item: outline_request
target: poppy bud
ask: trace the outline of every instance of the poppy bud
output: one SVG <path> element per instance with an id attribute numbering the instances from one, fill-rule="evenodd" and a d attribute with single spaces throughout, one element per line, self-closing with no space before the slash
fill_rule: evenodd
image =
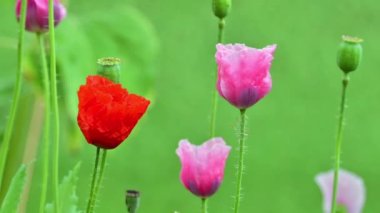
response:
<path id="1" fill-rule="evenodd" d="M 102 76 L 107 78 L 107 79 L 111 80 L 116 83 L 119 83 L 120 81 L 120 64 L 121 60 L 119 58 L 109 57 L 104 57 L 106 58 L 101 58 L 97 60 L 98 68 L 97 73 Z"/>
<path id="2" fill-rule="evenodd" d="M 342 36 L 342 41 L 339 48 L 337 57 L 337 61 L 338 65 L 343 72 L 348 73 L 357 69 L 357 68 L 360 63 L 362 56 L 362 48 L 361 43 L 363 40 L 359 38 L 355 37 L 347 36 Z"/>
<path id="3" fill-rule="evenodd" d="M 239 109 L 246 109 L 250 107 L 266 96 L 271 91 L 272 85 L 272 81 L 270 71 L 274 53 L 276 49 L 276 45 L 270 45 L 262 49 L 259 49 L 248 47 L 243 44 L 217 44 L 216 60 L 218 69 L 217 89 L 220 95 L 230 103 Z"/>
<path id="4" fill-rule="evenodd" d="M 212 4 L 213 8 L 213 13 L 214 11 L 215 16 L 221 19 L 225 18 L 227 16 L 231 6 L 231 0 L 213 0 Z"/>
<path id="5" fill-rule="evenodd" d="M 217 191 L 223 180 L 226 161 L 230 152 L 231 147 L 227 145 L 222 138 L 213 138 L 198 146 L 192 144 L 186 139 L 180 141 L 179 146 L 176 152 L 180 159 L 182 166 L 180 178 L 184 186 L 193 194 L 201 198 L 207 198 L 213 195 Z"/>
<path id="6" fill-rule="evenodd" d="M 26 23 L 26 30 L 31 32 L 42 33 L 47 32 L 49 27 L 48 23 L 49 11 L 49 0 L 28 0 L 27 6 Z M 64 19 L 66 15 L 66 11 L 65 7 L 61 4 L 60 0 L 54 0 L 54 25 L 56 26 Z M 16 5 L 16 15 L 18 21 L 20 19 L 21 7 L 21 0 L 17 0 Z"/>
<path id="7" fill-rule="evenodd" d="M 126 204 L 128 209 L 128 213 L 136 213 L 139 206 L 140 200 L 140 192 L 136 190 L 127 190 L 126 195 Z"/>

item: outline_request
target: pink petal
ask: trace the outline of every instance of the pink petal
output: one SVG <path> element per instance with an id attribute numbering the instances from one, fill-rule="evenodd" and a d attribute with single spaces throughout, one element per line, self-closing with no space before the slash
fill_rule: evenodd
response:
<path id="1" fill-rule="evenodd" d="M 355 174 L 345 170 L 341 169 L 339 173 L 339 180 L 337 198 L 337 203 L 346 207 L 349 213 L 361 213 L 364 205 L 365 199 L 365 188 L 363 180 Z M 323 195 L 324 200 L 323 207 L 325 213 L 330 213 L 331 209 L 331 203 L 333 187 L 334 172 L 330 170 L 329 172 L 321 173 L 316 176 L 316 182 L 320 188 Z"/>
<path id="2" fill-rule="evenodd" d="M 233 105 L 240 109 L 248 108 L 263 98 L 270 92 L 272 85 L 271 77 L 269 72 L 273 58 L 273 55 L 277 45 L 271 45 L 261 49 L 257 49 L 248 47 L 243 44 L 234 44 L 236 45 L 228 44 L 227 45 L 219 44 L 217 46 L 216 59 L 218 66 L 218 76 L 217 87 L 219 94 Z"/>
<path id="3" fill-rule="evenodd" d="M 182 166 L 181 173 L 181 180 L 185 187 L 194 194 L 200 197 L 209 197 L 215 193 L 223 180 L 225 163 L 231 148 L 227 146 L 222 138 L 214 138 L 198 146 L 193 145 L 187 140 L 181 140 L 178 149 L 175 151 L 180 158 Z"/>

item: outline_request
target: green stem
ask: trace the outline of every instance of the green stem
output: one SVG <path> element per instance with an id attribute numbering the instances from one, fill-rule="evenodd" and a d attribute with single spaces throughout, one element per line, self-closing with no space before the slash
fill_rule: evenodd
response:
<path id="1" fill-rule="evenodd" d="M 102 181 L 105 167 L 106 159 L 107 150 L 105 149 L 103 149 L 103 153 L 101 161 L 100 169 L 99 170 L 99 174 L 98 178 L 94 187 L 94 190 L 92 196 L 92 200 L 90 204 L 90 208 L 88 209 L 87 213 L 93 213 L 94 211 L 95 204 L 98 191 Z"/>
<path id="2" fill-rule="evenodd" d="M 223 19 L 219 19 L 218 28 L 218 43 L 223 43 L 224 41 L 224 36 L 225 20 Z"/>
<path id="3" fill-rule="evenodd" d="M 18 63 L 16 75 L 15 89 L 14 89 L 12 101 L 9 118 L 7 122 L 6 128 L 5 130 L 0 152 L 0 190 L 1 190 L 3 178 L 5 171 L 4 171 L 8 153 L 9 149 L 10 142 L 13 131 L 14 123 L 19 102 L 20 95 L 21 91 L 21 82 L 23 62 L 24 42 L 25 28 L 26 22 L 27 4 L 27 0 L 22 0 L 21 5 L 21 14 L 19 28 L 18 51 Z"/>
<path id="4" fill-rule="evenodd" d="M 87 206 L 87 213 L 90 212 L 92 201 L 93 203 L 93 196 L 96 180 L 98 168 L 99 161 L 100 149 L 101 148 L 97 147 L 96 152 L 95 165 L 92 177 L 91 186 L 90 191 L 89 198 Z"/>
<path id="5" fill-rule="evenodd" d="M 43 169 L 41 193 L 40 204 L 40 212 L 43 213 L 45 210 L 45 206 L 47 190 L 48 181 L 49 165 L 49 156 L 50 124 L 50 83 L 48 69 L 47 65 L 43 35 L 37 33 L 37 39 L 39 43 L 40 49 L 41 64 L 43 77 L 43 84 L 45 103 L 45 121 L 43 145 Z"/>
<path id="6" fill-rule="evenodd" d="M 346 105 L 346 92 L 349 81 L 349 77 L 346 73 L 345 75 L 342 82 L 342 90 L 340 107 L 339 120 L 337 134 L 336 140 L 335 161 L 334 179 L 333 184 L 333 193 L 332 200 L 331 213 L 335 213 L 337 204 L 336 205 L 337 193 L 339 176 L 339 172 L 341 161 L 341 149 L 343 138 L 344 117 Z"/>
<path id="7" fill-rule="evenodd" d="M 239 159 L 238 163 L 237 180 L 237 185 L 235 198 L 234 211 L 236 213 L 238 213 L 238 208 L 239 210 L 241 196 L 242 184 L 242 179 L 244 167 L 244 152 L 245 144 L 244 146 L 245 138 L 245 114 L 246 110 L 245 109 L 241 109 L 240 112 L 240 125 L 239 144 Z"/>
<path id="8" fill-rule="evenodd" d="M 202 213 L 207 213 L 207 198 L 203 198 L 201 199 L 202 201 Z"/>
<path id="9" fill-rule="evenodd" d="M 49 24 L 50 46 L 50 72 L 51 84 L 52 110 L 54 118 L 54 146 L 53 157 L 54 155 L 53 162 L 53 186 L 55 206 L 55 212 L 58 213 L 60 212 L 59 193 L 59 187 L 58 189 L 59 181 L 59 115 L 58 104 L 57 91 L 56 68 L 56 58 L 55 41 L 54 10 L 54 0 L 49 0 Z"/>
<path id="10" fill-rule="evenodd" d="M 212 101 L 212 108 L 211 117 L 210 122 L 211 120 L 210 127 L 210 136 L 212 139 L 215 135 L 216 117 L 218 105 L 218 101 L 217 90 L 215 89 L 213 90 Z M 218 38 L 217 43 L 223 43 L 224 38 L 224 34 L 225 20 L 223 19 L 219 19 L 218 30 Z M 214 75 L 214 83 L 216 83 L 217 79 L 217 71 Z"/>

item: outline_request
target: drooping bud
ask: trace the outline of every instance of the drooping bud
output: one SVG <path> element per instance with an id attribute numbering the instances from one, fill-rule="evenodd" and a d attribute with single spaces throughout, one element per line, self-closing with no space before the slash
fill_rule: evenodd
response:
<path id="1" fill-rule="evenodd" d="M 120 64 L 121 60 L 119 58 L 109 57 L 104 57 L 106 58 L 101 58 L 97 60 L 98 68 L 97 73 L 102 76 L 108 78 L 108 79 L 114 81 L 112 82 L 119 83 L 120 81 Z"/>
<path id="2" fill-rule="evenodd" d="M 359 38 L 355 37 L 347 36 L 342 36 L 342 41 L 339 48 L 337 56 L 337 61 L 338 65 L 343 72 L 348 73 L 353 71 L 356 70 L 361 61 L 362 55 L 362 48 L 361 43 L 363 40 Z"/>
<path id="3" fill-rule="evenodd" d="M 212 4 L 213 8 L 213 13 L 214 11 L 215 16 L 221 19 L 225 18 L 228 14 L 231 7 L 231 0 L 213 0 Z"/>
<path id="4" fill-rule="evenodd" d="M 140 192 L 135 190 L 127 190 L 126 195 L 126 204 L 128 209 L 128 213 L 136 213 L 139 206 L 140 200 Z"/>
<path id="5" fill-rule="evenodd" d="M 49 0 L 28 0 L 27 6 L 26 23 L 26 30 L 31 32 L 40 33 L 47 32 L 49 27 L 48 21 L 49 13 Z M 54 0 L 54 22 L 56 27 L 66 16 L 66 11 L 65 7 L 61 4 L 59 0 Z M 22 0 L 17 0 L 16 7 L 16 17 L 19 22 L 21 10 L 21 6 Z"/>

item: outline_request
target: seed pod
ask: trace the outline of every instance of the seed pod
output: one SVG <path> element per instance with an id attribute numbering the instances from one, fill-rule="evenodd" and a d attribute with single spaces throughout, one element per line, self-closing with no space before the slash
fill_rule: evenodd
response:
<path id="1" fill-rule="evenodd" d="M 227 16 L 231 6 L 231 0 L 213 0 L 212 4 L 213 8 L 213 13 L 214 11 L 215 16 L 221 19 L 225 18 Z"/>
<path id="2" fill-rule="evenodd" d="M 127 190 L 126 195 L 126 204 L 128 209 L 128 213 L 136 213 L 139 206 L 140 200 L 140 192 L 135 190 Z"/>
<path id="3" fill-rule="evenodd" d="M 356 70 L 359 65 L 361 61 L 362 55 L 362 48 L 361 43 L 363 40 L 359 38 L 355 37 L 348 36 L 344 36 L 343 35 L 341 44 L 340 44 L 337 56 L 337 63 L 340 68 L 343 72 L 348 73 L 353 71 Z"/>
<path id="4" fill-rule="evenodd" d="M 120 81 L 120 61 L 122 61 L 118 58 L 110 57 L 104 57 L 106 58 L 101 58 L 97 60 L 98 68 L 97 73 L 102 76 L 116 83 L 119 83 Z"/>

